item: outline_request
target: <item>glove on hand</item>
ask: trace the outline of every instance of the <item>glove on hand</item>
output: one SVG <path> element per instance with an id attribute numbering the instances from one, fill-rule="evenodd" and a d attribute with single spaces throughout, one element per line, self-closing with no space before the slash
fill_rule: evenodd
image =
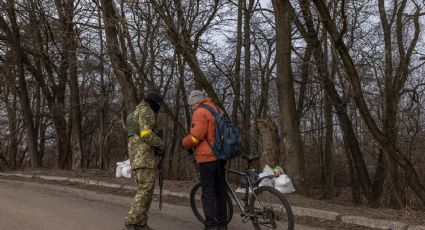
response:
<path id="1" fill-rule="evenodd" d="M 187 150 L 187 151 L 189 155 L 193 155 L 194 152 L 192 148 L 190 149 Z"/>

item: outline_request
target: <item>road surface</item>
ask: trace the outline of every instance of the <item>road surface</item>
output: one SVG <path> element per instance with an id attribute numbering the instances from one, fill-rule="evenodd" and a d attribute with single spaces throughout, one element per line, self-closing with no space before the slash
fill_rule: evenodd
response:
<path id="1" fill-rule="evenodd" d="M 131 197 L 106 194 L 64 186 L 21 181 L 4 180 L 0 178 L 0 230 L 112 230 L 118 230 L 123 229 L 123 220 L 128 210 L 129 205 L 132 199 Z M 162 212 L 158 210 L 158 203 L 153 202 L 149 216 L 148 224 L 156 230 L 176 230 L 203 229 L 203 227 L 194 217 L 189 207 L 167 204 L 163 204 Z M 248 230 L 253 228 L 250 223 L 242 223 L 241 218 L 235 215 L 229 227 L 232 230 Z M 321 229 L 301 225 L 297 225 L 295 229 L 306 230 Z"/>

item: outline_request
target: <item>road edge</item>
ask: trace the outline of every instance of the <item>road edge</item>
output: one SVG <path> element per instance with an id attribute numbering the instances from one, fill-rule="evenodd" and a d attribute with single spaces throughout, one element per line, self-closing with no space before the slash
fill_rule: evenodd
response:
<path id="1" fill-rule="evenodd" d="M 315 218 L 323 220 L 334 221 L 344 224 L 354 225 L 364 227 L 375 229 L 406 230 L 425 230 L 425 226 L 417 225 L 410 225 L 402 222 L 368 218 L 359 216 L 343 215 L 337 212 L 295 206 L 291 206 L 293 211 L 294 216 L 299 217 Z M 122 185 L 87 179 L 67 177 L 53 176 L 39 175 L 16 173 L 0 173 L 0 176 L 7 177 L 19 177 L 29 179 L 40 179 L 48 181 L 69 182 L 98 186 L 116 189 L 122 189 L 130 191 L 136 190 L 136 186 Z M 189 194 L 186 193 L 176 192 L 165 189 L 163 191 L 163 195 L 189 199 Z M 157 189 L 153 192 L 157 195 L 160 193 Z"/>

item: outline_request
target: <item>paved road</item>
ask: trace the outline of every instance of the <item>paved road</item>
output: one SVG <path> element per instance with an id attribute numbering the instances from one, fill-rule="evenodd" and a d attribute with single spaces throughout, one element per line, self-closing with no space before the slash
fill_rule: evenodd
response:
<path id="1" fill-rule="evenodd" d="M 129 197 L 105 194 L 63 186 L 44 184 L 39 184 L 31 182 L 13 181 L 0 179 L 0 230 L 115 230 L 123 229 L 123 220 L 132 198 Z M 188 207 L 168 204 L 163 204 L 163 210 L 159 212 L 157 203 L 153 203 L 150 213 L 149 224 L 157 230 L 175 230 L 202 229 L 202 226 L 195 218 Z M 250 223 L 243 224 L 238 216 L 235 217 L 228 229 L 237 230 L 253 229 Z M 299 225 L 295 229 L 307 230 L 320 229 Z"/>

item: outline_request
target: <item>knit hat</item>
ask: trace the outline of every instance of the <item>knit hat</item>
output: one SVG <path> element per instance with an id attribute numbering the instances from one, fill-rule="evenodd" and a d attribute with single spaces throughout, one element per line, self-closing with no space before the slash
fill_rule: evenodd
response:
<path id="1" fill-rule="evenodd" d="M 205 94 L 201 91 L 199 90 L 195 90 L 191 92 L 188 98 L 188 104 L 190 105 L 194 105 L 194 104 L 202 102 L 205 98 Z"/>
<path id="2" fill-rule="evenodd" d="M 158 104 L 162 103 L 163 99 L 163 97 L 158 93 L 160 92 L 154 91 L 149 91 L 145 96 L 145 101 L 150 101 Z"/>
<path id="3" fill-rule="evenodd" d="M 144 99 L 150 106 L 152 110 L 156 113 L 158 113 L 160 109 L 160 104 L 162 103 L 163 99 L 163 97 L 159 94 L 160 93 L 155 91 L 151 91 L 146 94 Z"/>

